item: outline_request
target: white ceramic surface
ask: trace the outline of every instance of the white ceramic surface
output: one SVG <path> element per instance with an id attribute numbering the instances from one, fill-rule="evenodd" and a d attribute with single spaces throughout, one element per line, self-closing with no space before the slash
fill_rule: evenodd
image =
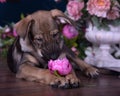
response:
<path id="1" fill-rule="evenodd" d="M 111 55 L 114 51 L 116 57 L 119 57 L 120 55 L 120 50 L 119 46 L 116 46 L 116 44 L 120 44 L 120 26 L 117 26 L 117 27 L 109 25 L 109 26 L 111 30 L 107 31 L 102 29 L 101 30 L 97 29 L 94 25 L 93 27 L 92 24 L 89 24 L 88 28 L 85 30 L 87 31 L 85 35 L 86 39 L 92 43 L 93 45 L 92 47 L 88 47 L 85 52 L 87 56 L 85 59 L 85 60 L 87 63 L 92 65 L 95 66 L 102 68 L 111 67 L 120 67 L 120 59 L 116 59 Z"/>

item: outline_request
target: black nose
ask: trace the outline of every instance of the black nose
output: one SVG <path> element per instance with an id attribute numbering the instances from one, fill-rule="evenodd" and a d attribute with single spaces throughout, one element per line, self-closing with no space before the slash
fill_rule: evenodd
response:
<path id="1" fill-rule="evenodd" d="M 52 60 L 56 60 L 58 58 L 58 54 L 53 54 L 50 56 Z"/>
<path id="2" fill-rule="evenodd" d="M 45 55 L 44 53 L 42 58 L 45 60 L 49 61 L 50 59 L 55 60 L 59 57 L 59 54 L 49 54 L 45 53 Z"/>

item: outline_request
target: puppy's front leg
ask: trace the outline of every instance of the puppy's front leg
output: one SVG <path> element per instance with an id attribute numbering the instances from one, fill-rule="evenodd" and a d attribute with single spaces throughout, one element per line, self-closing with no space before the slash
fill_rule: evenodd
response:
<path id="1" fill-rule="evenodd" d="M 78 66 L 79 66 L 82 71 L 84 71 L 87 76 L 88 76 L 88 75 L 92 77 L 96 77 L 98 74 L 98 69 L 95 68 L 88 64 L 87 64 L 82 60 L 76 56 L 72 59 Z"/>
<path id="2" fill-rule="evenodd" d="M 71 87 L 69 86 L 69 82 L 67 81 L 65 77 L 58 77 L 53 74 L 52 75 L 48 69 L 44 69 L 38 68 L 34 66 L 32 66 L 28 64 L 22 64 L 19 68 L 19 70 L 16 75 L 17 78 L 19 78 L 31 81 L 35 81 L 40 83 L 49 85 L 53 87 L 63 88 L 67 88 Z"/>
<path id="3" fill-rule="evenodd" d="M 98 69 L 95 68 L 85 62 L 79 58 L 78 59 L 78 55 L 77 57 L 72 50 L 71 50 L 66 46 L 64 46 L 65 52 L 66 52 L 66 56 L 73 62 L 83 71 L 84 71 L 87 76 L 95 77 L 98 76 Z"/>
<path id="4" fill-rule="evenodd" d="M 54 75 L 52 75 L 48 69 L 44 69 L 38 68 L 29 64 L 25 63 L 27 64 L 22 64 L 19 68 L 19 69 L 16 75 L 17 78 L 21 78 L 26 80 L 39 82 L 45 84 L 49 84 L 57 79 L 58 78 Z"/>

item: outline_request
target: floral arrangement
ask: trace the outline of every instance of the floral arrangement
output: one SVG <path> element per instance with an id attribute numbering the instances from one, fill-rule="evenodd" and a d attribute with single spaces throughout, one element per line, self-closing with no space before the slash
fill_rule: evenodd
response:
<path id="1" fill-rule="evenodd" d="M 68 0 L 68 3 L 66 7 L 66 13 L 69 17 L 75 21 L 81 20 L 82 22 L 82 20 L 86 22 L 86 23 L 90 22 L 98 28 L 100 29 L 102 28 L 106 28 L 104 29 L 109 30 L 109 24 L 112 24 L 114 26 L 120 25 L 120 0 Z"/>
<path id="2" fill-rule="evenodd" d="M 13 27 L 14 25 L 14 23 L 12 23 L 3 27 L 0 26 L 0 52 L 4 53 L 1 55 L 5 55 L 6 57 L 8 47 L 12 44 L 14 40 L 17 35 L 16 32 Z"/>
<path id="3" fill-rule="evenodd" d="M 87 24 L 89 24 L 89 22 L 94 26 L 95 26 L 99 29 L 104 29 L 108 31 L 109 29 L 110 31 L 110 25 L 115 26 L 119 26 L 120 24 L 120 0 L 67 0 L 68 2 L 66 6 L 66 9 L 65 14 L 70 18 L 76 22 L 79 29 L 79 34 L 77 34 L 78 36 L 73 37 L 75 38 L 68 38 L 70 37 L 66 36 L 65 40 L 67 44 L 73 51 L 76 50 L 80 50 L 79 53 L 80 53 L 79 55 L 83 60 L 85 56 L 84 51 L 86 48 L 86 47 L 90 45 L 90 41 L 89 43 L 85 38 L 84 35 L 86 31 Z M 55 0 L 58 4 L 61 0 Z M 70 34 L 70 30 L 65 33 Z M 74 31 L 72 33 L 76 34 L 78 32 Z M 65 29 L 68 28 L 67 31 L 69 28 L 71 26 L 67 27 L 66 26 Z M 64 35 L 64 31 L 63 29 L 63 33 Z"/>
<path id="4" fill-rule="evenodd" d="M 51 72 L 52 73 L 58 76 L 63 76 L 69 74 L 72 70 L 72 66 L 67 58 L 65 56 L 65 58 L 53 60 L 50 60 L 48 63 L 48 67 Z"/>

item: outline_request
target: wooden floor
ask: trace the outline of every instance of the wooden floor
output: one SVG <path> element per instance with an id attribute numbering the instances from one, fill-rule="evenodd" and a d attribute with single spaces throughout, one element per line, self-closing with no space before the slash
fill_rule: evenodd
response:
<path id="1" fill-rule="evenodd" d="M 20 80 L 15 78 L 15 74 L 11 73 L 8 68 L 6 63 L 5 63 L 4 59 L 1 59 L 0 62 L 0 96 L 120 96 L 120 79 L 116 73 L 115 74 L 103 75 L 102 72 L 98 78 L 99 79 L 91 79 L 86 77 L 82 75 L 80 76 L 78 72 L 78 77 L 81 79 L 83 86 L 79 88 L 73 89 L 61 89 L 51 88 L 50 86 L 42 85 L 38 83 L 25 81 L 24 80 Z"/>

